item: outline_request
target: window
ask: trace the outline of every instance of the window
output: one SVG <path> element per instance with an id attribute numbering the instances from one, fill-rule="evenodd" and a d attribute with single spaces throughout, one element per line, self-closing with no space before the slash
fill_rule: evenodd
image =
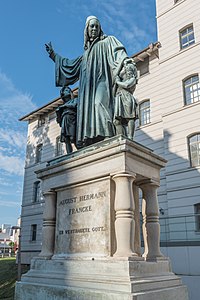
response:
<path id="1" fill-rule="evenodd" d="M 150 123 L 150 100 L 146 100 L 142 102 L 139 106 L 139 122 L 140 126 L 145 125 L 149 123 Z"/>
<path id="2" fill-rule="evenodd" d="M 40 127 L 45 124 L 45 117 L 41 117 L 43 116 L 39 117 L 38 122 L 38 127 Z"/>
<path id="3" fill-rule="evenodd" d="M 35 161 L 36 163 L 41 162 L 42 154 L 42 150 L 43 146 L 44 145 L 40 144 L 38 146 L 37 144 L 36 151 L 36 160 Z"/>
<path id="4" fill-rule="evenodd" d="M 195 102 L 200 101 L 200 89 L 199 76 L 197 75 L 193 75 L 195 76 L 190 77 L 183 81 L 184 91 L 185 104 L 187 105 Z"/>
<path id="5" fill-rule="evenodd" d="M 193 135 L 188 138 L 189 146 L 190 162 L 192 167 L 200 165 L 200 133 Z"/>
<path id="6" fill-rule="evenodd" d="M 198 203 L 194 205 L 195 217 L 196 231 L 200 231 L 200 203 Z"/>
<path id="7" fill-rule="evenodd" d="M 54 112 L 48 115 L 48 122 L 50 122 L 56 118 L 56 113 Z"/>
<path id="8" fill-rule="evenodd" d="M 31 241 L 36 241 L 37 233 L 37 224 L 32 224 L 31 227 Z"/>
<path id="9" fill-rule="evenodd" d="M 33 190 L 33 202 L 39 202 L 41 199 L 41 188 L 40 181 L 36 181 L 35 183 L 34 181 Z"/>
<path id="10" fill-rule="evenodd" d="M 180 31 L 180 45 L 181 49 L 184 49 L 195 43 L 194 33 L 193 26 L 194 25 L 189 25 L 189 26 L 181 30 Z"/>
<path id="11" fill-rule="evenodd" d="M 56 139 L 56 149 L 55 154 L 56 156 L 60 156 L 64 154 L 65 152 L 64 147 L 64 143 L 60 142 L 60 137 L 59 135 Z"/>
<path id="12" fill-rule="evenodd" d="M 137 69 L 139 73 L 138 75 L 141 77 L 142 76 L 149 73 L 149 57 L 148 57 L 143 60 L 145 61 L 141 61 L 137 63 Z"/>

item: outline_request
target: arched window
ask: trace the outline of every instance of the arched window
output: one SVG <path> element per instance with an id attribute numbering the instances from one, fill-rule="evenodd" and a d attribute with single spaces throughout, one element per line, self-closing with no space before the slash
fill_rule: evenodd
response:
<path id="1" fill-rule="evenodd" d="M 146 124 L 150 123 L 150 100 L 147 100 L 143 101 L 143 102 L 139 104 L 139 122 L 140 126 L 146 125 Z"/>
<path id="2" fill-rule="evenodd" d="M 187 105 L 195 102 L 200 101 L 200 87 L 199 78 L 198 74 L 196 74 L 183 80 L 184 93 L 185 103 Z"/>
<path id="3" fill-rule="evenodd" d="M 180 48 L 183 49 L 184 49 L 195 43 L 195 39 L 194 34 L 193 24 L 191 24 L 186 27 L 185 27 L 179 31 L 180 41 Z"/>
<path id="4" fill-rule="evenodd" d="M 188 138 L 188 144 L 189 148 L 190 162 L 192 167 L 199 166 L 200 164 L 200 133 L 198 133 L 193 135 L 189 137 Z"/>

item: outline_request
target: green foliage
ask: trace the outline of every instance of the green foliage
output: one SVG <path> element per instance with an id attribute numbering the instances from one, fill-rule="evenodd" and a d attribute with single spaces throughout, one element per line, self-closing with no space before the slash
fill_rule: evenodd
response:
<path id="1" fill-rule="evenodd" d="M 9 241 L 9 246 L 13 248 L 15 244 L 15 243 L 11 241 L 10 243 Z"/>
<path id="2" fill-rule="evenodd" d="M 15 283 L 17 279 L 17 268 L 16 259 L 14 258 L 3 258 L 1 259 L 0 260 L 0 299 L 3 300 L 13 300 L 14 298 Z M 29 267 L 25 266 L 22 265 L 22 273 L 26 273 L 29 269 Z"/>

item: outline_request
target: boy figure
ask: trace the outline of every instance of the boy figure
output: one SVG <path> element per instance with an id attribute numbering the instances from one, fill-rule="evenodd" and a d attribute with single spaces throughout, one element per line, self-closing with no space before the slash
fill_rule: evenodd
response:
<path id="1" fill-rule="evenodd" d="M 137 82 L 137 70 L 134 61 L 131 59 L 126 59 L 123 64 L 123 66 L 119 74 L 116 79 L 117 88 L 116 93 L 115 101 L 114 116 L 114 122 L 116 129 L 116 134 L 122 134 L 127 136 L 128 138 L 133 140 L 135 127 L 135 122 L 138 117 L 138 105 L 137 101 L 133 95 L 133 93 L 135 90 Z M 125 129 L 127 127 L 128 131 L 127 133 Z"/>
<path id="2" fill-rule="evenodd" d="M 74 98 L 74 96 L 71 90 L 68 86 L 63 86 L 60 92 L 60 95 L 64 103 L 63 105 L 59 106 L 56 110 L 57 119 L 56 119 L 59 124 L 61 128 L 61 133 L 60 140 L 61 142 L 65 142 L 66 146 L 66 149 L 67 153 L 71 153 L 73 151 L 72 147 L 72 143 L 76 145 L 76 136 L 77 116 L 77 110 L 78 98 Z"/>

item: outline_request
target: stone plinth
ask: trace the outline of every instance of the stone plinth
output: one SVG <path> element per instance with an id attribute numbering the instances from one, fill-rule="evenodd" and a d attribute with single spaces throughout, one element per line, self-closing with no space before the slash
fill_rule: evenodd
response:
<path id="1" fill-rule="evenodd" d="M 27 275 L 22 278 L 22 282 L 17 282 L 16 299 L 43 300 L 49 299 L 60 300 L 68 299 L 73 300 L 81 299 L 82 300 L 110 299 L 115 300 L 156 300 L 160 299 L 169 300 L 181 300 L 186 299 L 187 292 L 185 287 L 181 285 L 181 280 L 171 272 L 168 261 L 149 262 L 111 258 L 107 259 L 93 259 L 73 260 L 55 260 L 33 259 L 31 269 Z"/>
<path id="2" fill-rule="evenodd" d="M 172 273 L 169 260 L 162 255 L 159 244 L 160 234 L 158 203 L 156 191 L 160 180 L 160 168 L 165 166 L 166 161 L 148 149 L 121 136 L 107 140 L 70 155 L 49 162 L 46 168 L 37 172 L 38 178 L 42 180 L 45 202 L 43 221 L 43 237 L 42 250 L 39 257 L 33 259 L 30 271 L 22 277 L 22 281 L 17 283 L 15 300 L 42 300 L 46 299 L 51 300 L 77 299 L 82 300 L 104 299 L 165 300 L 188 300 L 186 288 L 181 284 L 180 278 Z M 144 253 L 141 253 L 139 200 L 138 193 L 139 187 L 143 193 L 142 210 L 143 220 L 142 231 L 144 242 Z"/>

